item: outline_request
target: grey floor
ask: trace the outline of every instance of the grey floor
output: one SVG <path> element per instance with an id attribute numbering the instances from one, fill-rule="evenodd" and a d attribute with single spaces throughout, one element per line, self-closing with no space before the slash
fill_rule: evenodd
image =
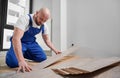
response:
<path id="1" fill-rule="evenodd" d="M 0 51 L 0 66 L 4 66 L 5 64 L 5 59 L 6 51 Z"/>

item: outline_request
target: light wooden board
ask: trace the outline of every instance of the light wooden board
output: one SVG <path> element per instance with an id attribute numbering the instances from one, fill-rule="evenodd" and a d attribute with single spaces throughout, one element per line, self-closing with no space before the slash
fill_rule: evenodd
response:
<path id="1" fill-rule="evenodd" d="M 13 73 L 9 73 L 5 76 L 6 75 L 0 75 L 0 78 L 64 78 L 59 75 L 55 73 L 50 69 L 41 69 L 43 70 L 33 71 L 32 71 L 28 73 L 29 72 L 21 73 L 16 74 L 18 73 L 15 74 Z"/>
<path id="2" fill-rule="evenodd" d="M 0 74 L 4 73 L 15 72 L 16 71 L 18 67 L 16 68 L 10 68 L 6 65 L 2 65 L 4 66 L 0 66 Z M 30 61 L 31 60 L 26 60 L 27 64 L 31 66 L 34 66 L 38 64 L 38 62 Z"/>
<path id="3" fill-rule="evenodd" d="M 79 56 L 75 56 L 69 55 L 67 56 L 65 56 L 61 59 L 55 62 L 50 65 L 47 66 L 47 68 L 51 68 L 56 66 L 57 64 L 58 66 L 62 64 L 62 66 L 64 62 L 66 67 L 66 64 L 69 65 L 69 62 L 74 61 L 79 58 Z"/>
<path id="4" fill-rule="evenodd" d="M 120 62 L 120 58 L 118 57 L 113 57 L 109 58 L 103 58 L 93 61 L 88 64 L 81 66 L 77 65 L 79 66 L 74 66 L 74 67 L 79 69 L 88 71 L 89 72 L 93 72 L 100 69 L 114 64 Z M 79 64 L 79 63 L 78 62 L 78 64 Z"/>
<path id="5" fill-rule="evenodd" d="M 77 65 L 82 66 L 89 63 L 90 62 L 91 62 L 95 59 L 87 58 L 82 58 L 78 57 L 80 58 L 76 58 L 69 61 L 62 62 L 61 64 L 57 64 L 50 67 L 48 67 L 52 69 L 56 69 L 69 68 L 75 66 L 79 66 Z"/>
<path id="6" fill-rule="evenodd" d="M 117 65 L 110 66 L 106 68 L 102 69 L 98 71 L 87 74 L 71 75 L 69 75 L 62 77 L 65 78 L 120 78 L 120 65 L 116 64 Z"/>
<path id="7" fill-rule="evenodd" d="M 46 60 L 35 66 L 33 66 L 33 69 L 38 69 L 36 70 L 41 69 L 46 68 L 46 67 L 59 60 L 63 58 L 63 57 L 68 55 L 76 51 L 81 47 L 78 46 L 74 46 L 65 51 L 60 54 L 50 57 L 48 57 L 50 58 Z"/>
<path id="8" fill-rule="evenodd" d="M 106 71 L 104 71 L 101 73 L 93 77 L 96 78 L 120 78 L 120 65 L 117 66 L 115 66 L 110 69 Z M 96 74 L 95 72 L 94 74 Z"/>
<path id="9" fill-rule="evenodd" d="M 75 74 L 79 74 L 90 73 L 95 71 L 106 67 L 112 65 L 116 63 L 119 63 L 120 62 L 120 58 L 118 57 L 112 57 L 110 58 L 93 59 L 89 60 L 91 59 L 83 59 L 85 60 L 81 59 L 78 59 L 74 61 L 68 63 L 66 63 L 70 65 L 65 65 L 65 63 L 62 64 L 58 66 L 59 65 L 56 66 L 54 66 L 53 65 L 52 70 L 58 73 L 58 74 L 65 75 L 73 74 L 71 75 Z M 62 70 L 62 74 L 61 72 Z M 64 72 L 65 70 L 65 74 Z"/>

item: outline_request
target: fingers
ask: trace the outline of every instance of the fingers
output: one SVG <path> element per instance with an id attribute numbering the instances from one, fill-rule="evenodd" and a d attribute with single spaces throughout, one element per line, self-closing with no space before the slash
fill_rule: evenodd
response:
<path id="1" fill-rule="evenodd" d="M 31 71 L 33 69 L 29 66 L 28 66 Z"/>
<path id="2" fill-rule="evenodd" d="M 32 71 L 32 68 L 29 66 L 20 66 L 17 71 L 18 74 L 20 71 L 24 73 L 25 71 L 28 72 Z"/>
<path id="3" fill-rule="evenodd" d="M 61 52 L 57 52 L 56 55 L 59 54 L 61 54 Z"/>
<path id="4" fill-rule="evenodd" d="M 21 66 L 20 66 L 17 71 L 18 74 L 21 70 Z"/>
<path id="5" fill-rule="evenodd" d="M 58 54 L 61 54 L 63 52 L 58 52 Z"/>
<path id="6" fill-rule="evenodd" d="M 27 72 L 33 71 L 32 70 L 32 68 L 30 66 L 26 66 L 28 67 L 25 67 Z"/>
<path id="7" fill-rule="evenodd" d="M 25 72 L 25 68 L 26 67 L 22 66 L 22 70 L 20 70 L 24 73 Z"/>
<path id="8" fill-rule="evenodd" d="M 24 66 L 20 66 L 17 71 L 18 74 L 20 71 L 24 73 L 25 71 L 25 67 Z"/>

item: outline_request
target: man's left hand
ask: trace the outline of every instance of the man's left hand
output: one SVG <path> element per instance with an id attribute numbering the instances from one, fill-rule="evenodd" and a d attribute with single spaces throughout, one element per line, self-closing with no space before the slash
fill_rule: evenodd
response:
<path id="1" fill-rule="evenodd" d="M 56 56 L 57 54 L 61 54 L 63 52 L 59 51 L 55 51 Z"/>

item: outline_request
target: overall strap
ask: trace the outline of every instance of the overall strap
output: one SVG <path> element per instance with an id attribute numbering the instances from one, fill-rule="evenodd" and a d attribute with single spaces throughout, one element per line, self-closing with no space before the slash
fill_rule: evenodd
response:
<path id="1" fill-rule="evenodd" d="M 44 34 L 44 24 L 41 26 L 42 30 L 42 34 Z"/>
<path id="2" fill-rule="evenodd" d="M 32 26 L 32 19 L 29 13 L 28 15 L 30 19 L 29 20 L 29 26 Z"/>

